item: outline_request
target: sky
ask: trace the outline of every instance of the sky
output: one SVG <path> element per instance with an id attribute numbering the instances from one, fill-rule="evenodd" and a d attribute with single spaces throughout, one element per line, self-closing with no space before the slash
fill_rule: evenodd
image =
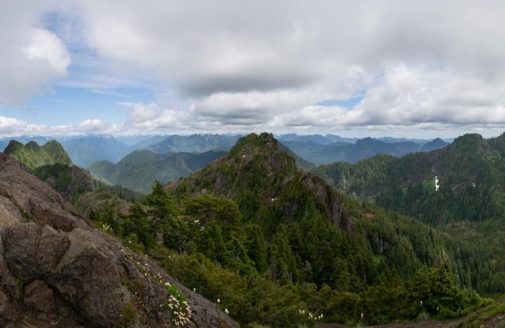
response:
<path id="1" fill-rule="evenodd" d="M 494 137 L 505 131 L 505 1 L 433 0 L 353 0 L 279 1 L 251 0 L 176 1 L 172 0 L 44 0 L 0 0 L 0 136 L 106 134 L 110 135 L 271 132 L 277 133 L 322 134 L 329 133 L 352 137 L 385 136 L 426 138 L 435 137 L 452 137 L 472 132 Z"/>

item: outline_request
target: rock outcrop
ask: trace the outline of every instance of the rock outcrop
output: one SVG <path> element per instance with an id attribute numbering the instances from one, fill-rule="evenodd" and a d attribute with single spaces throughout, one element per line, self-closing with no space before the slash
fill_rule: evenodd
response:
<path id="1" fill-rule="evenodd" d="M 131 252 L 118 241 L 94 229 L 89 222 L 64 202 L 61 196 L 37 178 L 21 169 L 16 160 L 0 153 L 0 327 L 171 327 L 178 326 L 197 327 L 234 327 L 235 323 L 212 303 L 180 285 L 148 258 Z M 170 299 L 174 289 L 187 300 L 188 321 L 183 320 L 168 306 Z"/>

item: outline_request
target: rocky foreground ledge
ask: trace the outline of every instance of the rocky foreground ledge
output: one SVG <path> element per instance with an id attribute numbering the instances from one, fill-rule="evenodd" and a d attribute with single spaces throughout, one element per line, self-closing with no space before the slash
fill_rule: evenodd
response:
<path id="1" fill-rule="evenodd" d="M 97 231 L 62 199 L 60 195 L 39 179 L 23 170 L 14 159 L 0 153 L 0 327 L 177 327 L 237 327 L 236 323 L 210 301 L 180 285 L 149 258 L 132 253 L 118 241 Z M 178 310 L 173 291 L 180 292 L 186 301 L 183 314 Z"/>

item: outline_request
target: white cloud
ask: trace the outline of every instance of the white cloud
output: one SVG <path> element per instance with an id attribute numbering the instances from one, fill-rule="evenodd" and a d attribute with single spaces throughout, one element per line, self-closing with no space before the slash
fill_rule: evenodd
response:
<path id="1" fill-rule="evenodd" d="M 10 45 L 0 61 L 0 101 L 14 103 L 47 86 L 48 81 L 64 77 L 70 62 L 65 43 L 38 23 L 43 13 L 53 10 L 78 19 L 79 23 L 65 30 L 65 38 L 93 52 L 93 61 L 78 64 L 84 71 L 58 85 L 98 89 L 103 93 L 118 86 L 139 87 L 134 77 L 147 75 L 160 83 L 156 101 L 147 103 L 141 99 L 129 99 L 130 112 L 125 123 L 115 127 L 138 132 L 183 130 L 228 131 L 248 131 L 266 129 L 289 129 L 320 132 L 347 128 L 382 131 L 393 128 L 401 130 L 463 126 L 468 128 L 505 125 L 505 21 L 505 2 L 498 0 L 475 1 L 461 0 L 369 1 L 320 0 L 316 4 L 303 1 L 247 1 L 219 0 L 210 2 L 165 0 L 142 2 L 133 0 L 77 1 L 51 0 L 44 5 L 26 0 L 7 12 L 0 13 L 0 20 L 14 27 L 0 31 L 0 42 Z M 315 105 L 323 100 L 334 99 L 344 100 L 357 95 L 363 96 L 362 102 L 353 107 Z M 87 128 L 102 131 L 112 128 L 98 124 Z M 86 62 L 80 54 L 75 57 Z"/>
<path id="2" fill-rule="evenodd" d="M 126 107 L 130 107 L 133 109 L 129 115 L 129 121 L 136 123 L 140 123 L 151 120 L 157 117 L 159 111 L 159 107 L 156 103 L 151 103 L 146 105 L 142 103 L 122 103 L 120 104 Z"/>
<path id="3" fill-rule="evenodd" d="M 235 93 L 224 92 L 214 93 L 206 97 L 201 98 L 192 103 L 191 107 L 193 116 L 197 119 L 216 119 L 226 124 L 237 125 L 251 125 L 265 123 L 272 119 L 276 114 L 289 112 L 298 107 L 306 101 L 313 102 L 317 101 L 320 94 L 313 89 L 313 93 L 309 93 L 305 90 L 276 90 L 263 92 L 255 91 Z"/>
<path id="4" fill-rule="evenodd" d="M 179 110 L 174 110 L 166 109 L 158 112 L 157 115 L 149 119 L 139 122 L 133 122 L 133 124 L 125 126 L 127 128 L 131 128 L 142 131 L 156 132 L 159 130 L 174 128 L 180 128 L 189 122 L 190 117 L 189 117 L 183 112 Z"/>
<path id="5" fill-rule="evenodd" d="M 25 127 L 27 127 L 27 123 L 14 118 L 4 117 L 5 116 L 0 116 L 0 134 L 5 135 L 9 135 L 16 134 L 21 130 L 25 131 L 24 130 Z"/>
<path id="6" fill-rule="evenodd" d="M 193 127 L 192 118 L 184 111 L 172 109 L 158 110 L 153 116 L 141 121 L 128 121 L 124 127 L 127 133 L 136 133 L 140 134 L 165 132 L 171 129 L 184 130 L 189 130 Z"/>
<path id="7" fill-rule="evenodd" d="M 315 5 L 297 1 L 255 1 L 241 2 L 223 0 L 211 3 L 167 1 L 152 1 L 142 4 L 132 1 L 82 2 L 83 20 L 86 24 L 85 39 L 101 56 L 152 72 L 190 104 L 187 110 L 193 117 L 194 122 L 214 122 L 234 126 L 276 126 L 313 124 L 315 129 L 320 125 L 412 125 L 424 123 L 461 124 L 505 123 L 503 112 L 505 81 L 505 35 L 501 32 L 505 27 L 505 4 L 500 1 L 475 2 L 471 1 L 354 1 L 322 1 Z M 345 99 L 364 92 L 364 101 L 353 109 L 321 108 L 312 105 L 323 99 Z M 157 111 L 146 108 L 133 111 L 129 119 L 135 121 L 137 116 L 149 115 L 151 122 Z M 463 88 L 469 92 L 459 92 Z"/>
<path id="8" fill-rule="evenodd" d="M 123 125 L 103 122 L 97 119 L 91 119 L 85 120 L 76 124 L 60 125 L 55 125 L 33 124 L 25 121 L 10 117 L 0 116 L 0 136 L 4 137 L 11 136 L 17 136 L 28 135 L 37 136 L 80 135 L 94 134 L 101 135 L 105 134 L 112 135 L 121 133 L 124 129 Z"/>
<path id="9" fill-rule="evenodd" d="M 70 59 L 65 45 L 59 38 L 49 31 L 41 29 L 34 29 L 32 32 L 32 39 L 28 46 L 23 49 L 23 53 L 29 60 L 36 61 L 41 61 L 52 71 L 57 75 L 66 75 L 66 70 L 70 63 Z"/>
<path id="10" fill-rule="evenodd" d="M 106 124 L 98 119 L 87 119 L 77 124 L 76 126 L 79 130 L 88 132 L 99 131 L 103 129 L 106 125 Z"/>
<path id="11" fill-rule="evenodd" d="M 55 34 L 40 26 L 40 21 L 44 13 L 56 7 L 54 1 L 41 2 L 28 0 L 5 4 L 0 12 L 0 21 L 2 25 L 0 31 L 0 43 L 2 47 L 2 55 L 0 59 L 0 103 L 11 105 L 19 104 L 48 86 L 50 81 L 66 77 L 67 68 L 70 63 L 70 57 L 65 45 Z"/>
<path id="12" fill-rule="evenodd" d="M 347 124 L 363 125 L 380 124 L 412 125 L 422 123 L 469 124 L 505 124 L 505 89 L 503 85 L 456 72 L 450 72 L 443 70 L 435 70 L 424 67 L 409 67 L 402 65 L 385 71 L 383 80 L 377 85 L 370 88 L 362 102 L 344 117 Z"/>

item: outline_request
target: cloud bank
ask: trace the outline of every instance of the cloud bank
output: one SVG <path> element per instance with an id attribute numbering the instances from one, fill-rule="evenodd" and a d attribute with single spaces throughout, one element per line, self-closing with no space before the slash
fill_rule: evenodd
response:
<path id="1" fill-rule="evenodd" d="M 449 128 L 457 130 L 499 127 L 505 124 L 505 43 L 505 2 L 498 0 L 472 1 L 468 0 L 358 1 L 324 0 L 313 3 L 302 1 L 243 1 L 219 0 L 210 2 L 163 0 L 141 2 L 130 0 L 55 2 L 45 6 L 19 6 L 0 16 L 15 24 L 16 29 L 0 32 L 0 43 L 14 42 L 0 62 L 0 102 L 15 103 L 47 87 L 48 80 L 65 79 L 72 55 L 62 40 L 70 39 L 94 53 L 97 61 L 112 63 L 106 74 L 124 76 L 125 72 L 148 74 L 160 82 L 153 103 L 135 101 L 127 105 L 131 112 L 119 126 L 130 131 L 243 131 L 258 130 L 337 131 L 351 129 L 375 131 Z M 51 31 L 36 23 L 43 14 L 52 10 L 78 19 L 79 27 Z M 346 105 L 347 99 L 360 98 L 356 104 Z M 71 36 L 62 37 L 62 30 L 71 31 Z"/>

